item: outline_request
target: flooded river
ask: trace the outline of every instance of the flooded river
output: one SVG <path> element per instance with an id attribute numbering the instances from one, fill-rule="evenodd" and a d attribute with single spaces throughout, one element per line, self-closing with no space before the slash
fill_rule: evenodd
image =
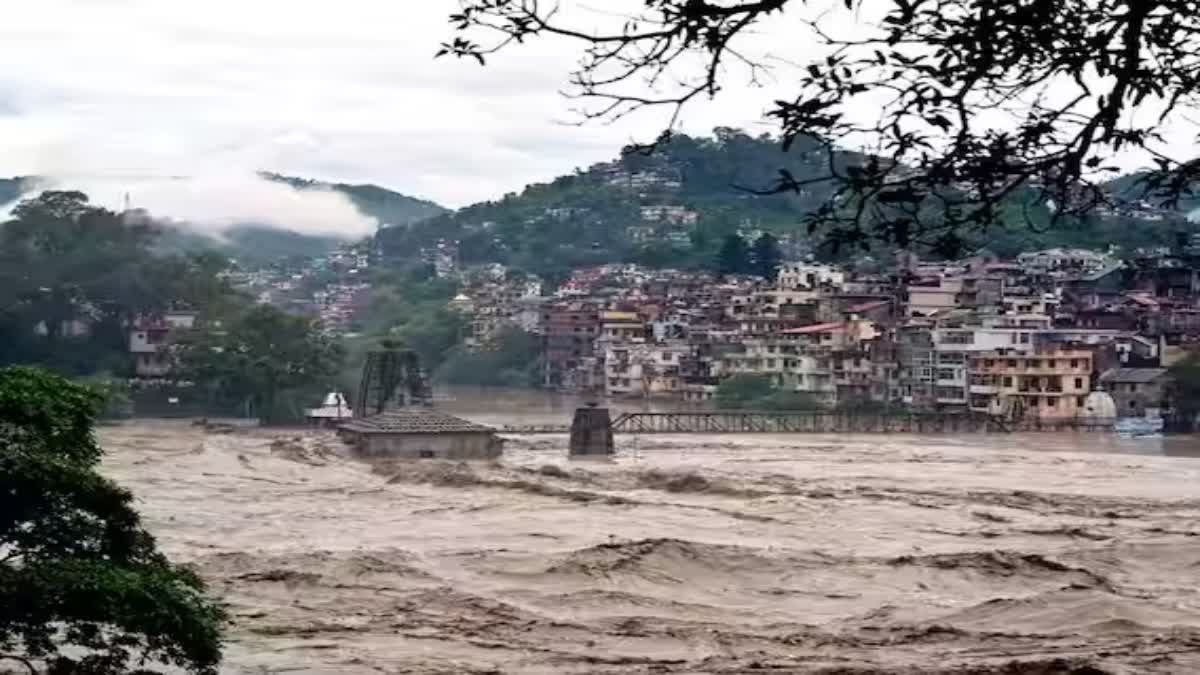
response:
<path id="1" fill-rule="evenodd" d="M 1200 673 L 1200 467 L 1195 440 L 1128 440 L 1092 434 L 950 437 L 805 435 L 621 436 L 613 462 L 567 462 L 562 436 L 513 437 L 501 462 L 466 466 L 433 462 L 373 467 L 347 457 L 332 435 L 314 433 L 272 451 L 272 432 L 214 435 L 181 423 L 137 422 L 101 430 L 106 472 L 136 493 L 149 526 L 173 559 L 194 565 L 228 604 L 233 618 L 225 668 L 230 673 L 1168 673 Z M 460 393 L 441 407 L 474 419 L 507 424 L 565 423 L 575 402 L 487 392 L 481 399 Z"/>

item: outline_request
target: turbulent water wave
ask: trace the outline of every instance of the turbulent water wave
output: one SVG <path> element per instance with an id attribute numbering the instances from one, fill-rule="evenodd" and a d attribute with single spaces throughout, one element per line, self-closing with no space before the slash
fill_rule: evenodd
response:
<path id="1" fill-rule="evenodd" d="M 250 432 L 208 436 L 196 427 L 138 424 L 104 429 L 106 471 L 136 492 L 152 529 L 170 555 L 195 567 L 229 605 L 233 618 L 227 672 L 584 673 L 1170 673 L 1200 672 L 1200 592 L 1194 581 L 1200 555 L 1200 500 L 1192 498 L 1200 469 L 1192 459 L 1021 451 L 1004 437 L 955 445 L 944 438 L 668 437 L 640 442 L 638 451 L 609 463 L 570 463 L 545 439 L 513 439 L 503 461 L 465 464 L 434 462 L 366 465 L 348 457 L 332 435 Z"/>

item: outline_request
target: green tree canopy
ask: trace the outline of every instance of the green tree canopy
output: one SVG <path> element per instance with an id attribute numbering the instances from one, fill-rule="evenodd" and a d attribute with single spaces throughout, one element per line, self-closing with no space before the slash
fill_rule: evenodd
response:
<path id="1" fill-rule="evenodd" d="M 207 675 L 216 673 L 220 658 L 220 637 L 224 619 L 223 611 L 204 595 L 204 585 L 194 573 L 171 564 L 157 549 L 132 506 L 133 495 L 95 472 L 102 452 L 91 433 L 102 398 L 89 388 L 29 367 L 0 369 L 0 657 L 32 664 L 40 661 L 52 672 L 107 674 L 125 673 L 160 663 Z"/>
<path id="2" fill-rule="evenodd" d="M 435 379 L 449 384 L 526 387 L 538 385 L 539 379 L 538 361 L 541 351 L 539 338 L 513 326 L 500 330 L 487 344 L 474 351 L 461 345 L 453 349 L 435 375 Z"/>
<path id="3" fill-rule="evenodd" d="M 160 232 L 145 218 L 131 218 L 91 205 L 86 195 L 78 192 L 47 191 L 14 207 L 12 219 L 0 225 L 0 339 L 4 342 L 0 363 L 36 363 L 79 374 L 107 369 L 117 373 L 128 370 L 127 331 L 130 321 L 139 315 L 154 314 L 170 309 L 204 310 L 208 314 L 229 312 L 241 300 L 222 275 L 229 263 L 224 257 L 204 252 L 183 256 L 156 256 L 152 247 Z"/>
<path id="4" fill-rule="evenodd" d="M 717 253 L 716 266 L 718 274 L 747 274 L 752 272 L 750 253 L 744 239 L 739 234 L 730 234 L 724 238 L 721 247 Z"/>
<path id="5" fill-rule="evenodd" d="M 768 281 L 774 281 L 782 261 L 782 256 L 778 242 L 774 236 L 769 233 L 763 233 L 756 239 L 750 252 L 751 266 L 754 274 Z"/>
<path id="6" fill-rule="evenodd" d="M 290 315 L 268 305 L 257 305 L 234 317 L 227 325 L 202 327 L 180 340 L 178 354 L 182 375 L 208 389 L 211 402 L 218 405 L 249 406 L 252 413 L 266 420 L 277 421 L 298 418 L 305 402 L 320 396 L 333 382 L 343 359 L 341 344 L 322 332 L 317 324 L 303 317 Z"/>
<path id="7" fill-rule="evenodd" d="M 804 392 L 795 392 L 776 387 L 769 376 L 742 374 L 729 377 L 718 385 L 715 396 L 715 402 L 719 408 L 729 409 L 778 410 L 812 410 L 820 407 L 813 396 Z"/>

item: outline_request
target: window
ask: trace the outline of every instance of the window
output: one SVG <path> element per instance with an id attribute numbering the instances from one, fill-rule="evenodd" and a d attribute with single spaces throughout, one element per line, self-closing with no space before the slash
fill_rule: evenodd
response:
<path id="1" fill-rule="evenodd" d="M 1039 398 L 1037 397 L 1032 397 L 1029 399 L 1030 403 L 1029 403 L 1031 407 L 1038 407 L 1039 403 Z"/>
<path id="2" fill-rule="evenodd" d="M 968 331 L 955 331 L 953 332 L 947 332 L 943 334 L 942 342 L 946 344 L 974 344 L 974 332 Z"/>
<path id="3" fill-rule="evenodd" d="M 1079 363 L 1078 359 L 1071 359 L 1070 362 L 1070 368 L 1075 369 L 1079 367 Z"/>
<path id="4" fill-rule="evenodd" d="M 1081 408 L 1085 406 L 1086 397 L 1082 396 L 1077 396 L 1076 401 L 1077 407 Z"/>
<path id="5" fill-rule="evenodd" d="M 1032 359 L 1027 362 L 1029 368 L 1034 369 L 1041 368 L 1041 361 L 1036 359 Z"/>
<path id="6" fill-rule="evenodd" d="M 983 362 L 984 367 L 987 368 L 991 368 L 994 364 L 994 360 L 992 359 L 985 359 Z"/>
<path id="7" fill-rule="evenodd" d="M 1057 399 L 1052 397 L 1048 397 L 1046 401 L 1046 406 L 1052 408 L 1057 406 Z"/>
<path id="8" fill-rule="evenodd" d="M 1083 379 L 1078 377 L 1074 379 L 1074 387 L 1078 390 L 1083 388 Z"/>
<path id="9" fill-rule="evenodd" d="M 1010 376 L 1003 376 L 1003 387 L 1011 387 L 1014 379 Z"/>
<path id="10" fill-rule="evenodd" d="M 1020 333 L 1019 340 L 1021 344 L 1028 344 L 1030 341 L 1030 337 L 1029 333 Z"/>
<path id="11" fill-rule="evenodd" d="M 940 368 L 937 372 L 938 379 L 944 380 L 951 379 L 955 379 L 956 375 L 955 369 L 951 368 Z"/>

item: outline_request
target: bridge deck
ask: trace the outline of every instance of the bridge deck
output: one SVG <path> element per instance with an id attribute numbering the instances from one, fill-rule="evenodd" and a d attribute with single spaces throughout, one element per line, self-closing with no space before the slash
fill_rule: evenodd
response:
<path id="1" fill-rule="evenodd" d="M 613 419 L 611 426 L 614 433 L 700 433 L 709 434 L 732 433 L 960 433 L 1005 432 L 1010 431 L 1003 422 L 984 415 L 954 413 L 866 414 L 826 411 L 689 411 L 685 412 L 625 413 Z M 535 434 L 570 434 L 569 425 L 504 426 L 500 431 L 504 433 Z"/>

